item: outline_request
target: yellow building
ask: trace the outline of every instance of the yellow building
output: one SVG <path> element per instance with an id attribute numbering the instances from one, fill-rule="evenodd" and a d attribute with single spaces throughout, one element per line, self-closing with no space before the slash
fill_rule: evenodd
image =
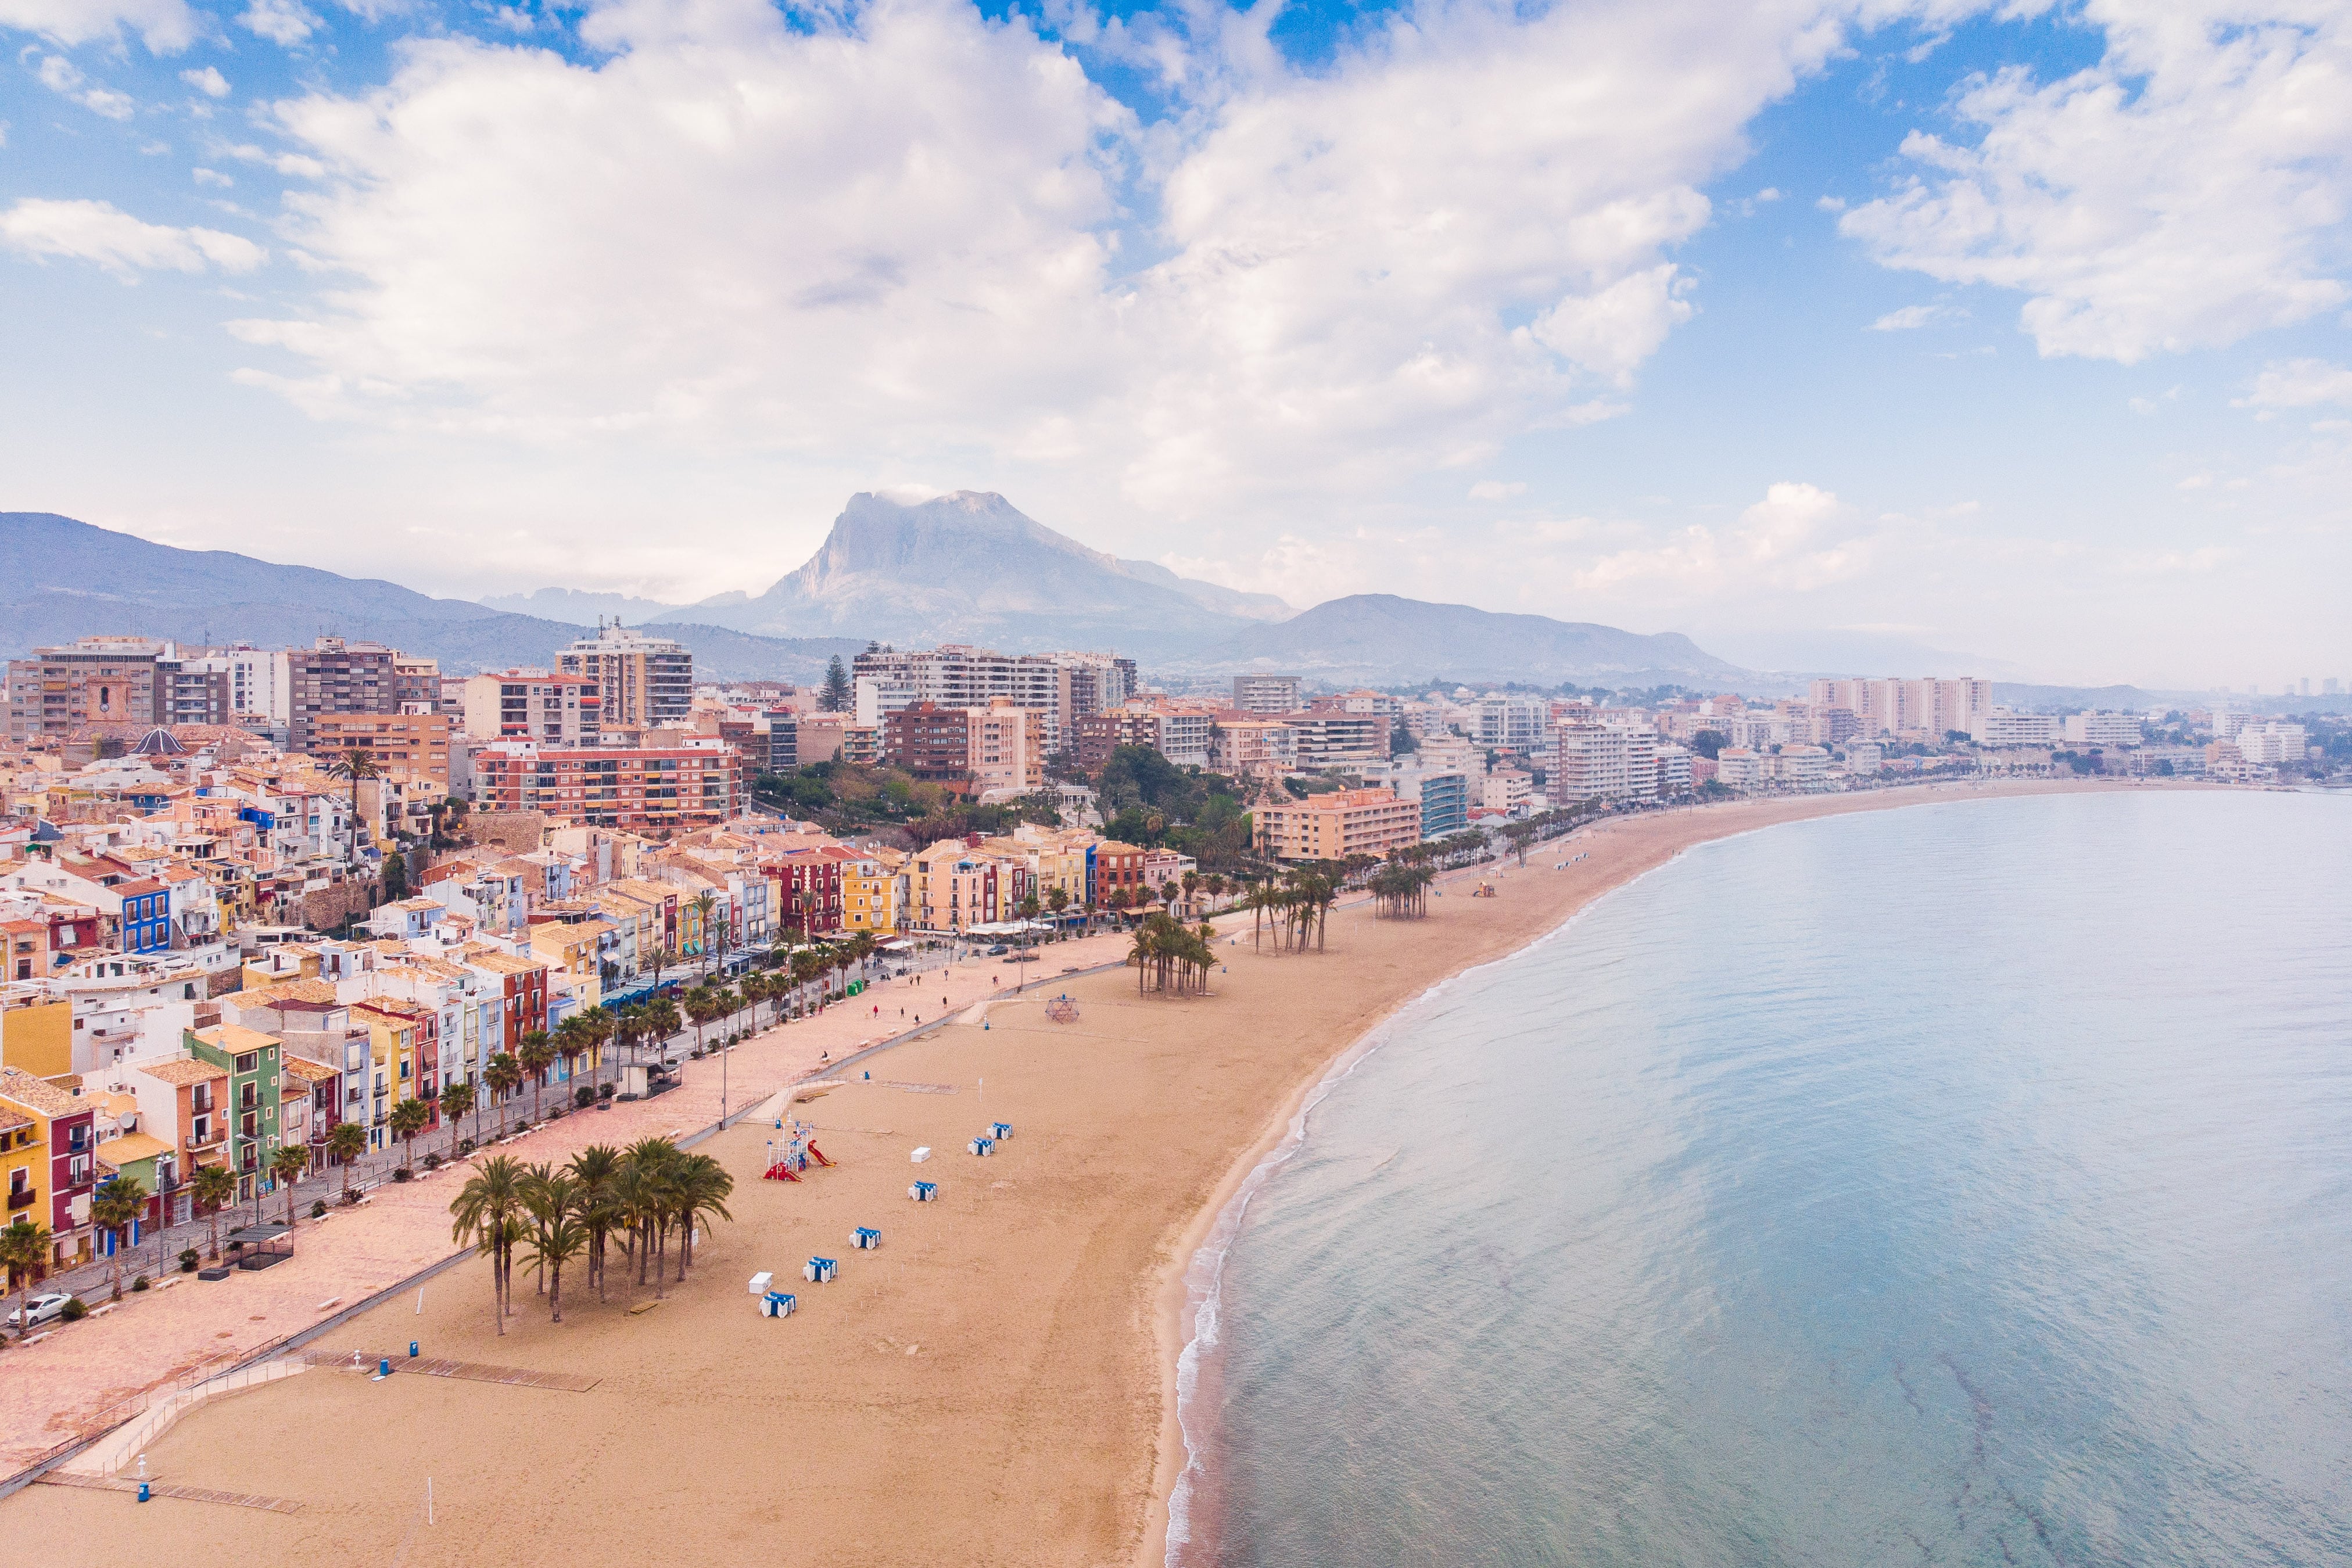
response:
<path id="1" fill-rule="evenodd" d="M 900 930 L 901 909 L 898 891 L 903 878 L 898 869 L 877 858 L 862 858 L 842 862 L 843 924 L 848 930 L 870 932 L 877 936 L 890 936 Z"/>
<path id="2" fill-rule="evenodd" d="M 364 1121 L 369 1129 L 371 1148 L 387 1147 L 391 1135 L 386 1125 L 390 1109 L 404 1099 L 420 1096 L 424 1065 L 419 1056 L 431 1010 L 391 998 L 380 998 L 351 1006 L 350 1020 L 369 1030 L 371 1064 Z M 358 1119 L 347 1103 L 344 1119 Z"/>
<path id="3" fill-rule="evenodd" d="M 72 1023 L 71 1002 L 29 994 L 19 996 L 0 995 L 0 1065 L 16 1068 L 37 1078 L 58 1077 L 71 1072 Z"/>
<path id="4" fill-rule="evenodd" d="M 6 1209 L 0 1213 L 0 1226 L 23 1218 L 42 1225 L 48 1224 L 47 1184 L 48 1149 L 39 1123 L 28 1113 L 0 1101 L 0 1191 L 5 1194 Z"/>

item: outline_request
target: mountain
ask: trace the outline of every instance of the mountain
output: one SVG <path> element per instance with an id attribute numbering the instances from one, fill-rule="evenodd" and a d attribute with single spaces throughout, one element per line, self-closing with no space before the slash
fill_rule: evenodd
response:
<path id="1" fill-rule="evenodd" d="M 557 651 L 580 635 L 574 623 L 504 612 L 470 601 L 433 598 L 381 580 L 353 580 L 316 569 L 269 563 L 234 552 L 183 550 L 47 513 L 0 513 L 0 656 L 19 657 L 33 648 L 104 633 L 136 634 L 199 645 L 243 641 L 262 645 L 304 643 L 321 632 L 381 642 L 440 662 L 448 674 L 551 664 Z M 830 639 L 794 642 L 749 636 L 732 628 L 678 623 L 664 632 L 695 651 L 698 669 L 721 678 L 817 679 L 830 656 L 855 653 L 864 643 Z"/>
<path id="2" fill-rule="evenodd" d="M 1537 615 L 1496 613 L 1461 605 L 1435 604 L 1380 593 L 1330 600 L 1276 625 L 1252 627 L 1182 663 L 1200 674 L 1255 670 L 1294 674 L 1337 683 L 1406 684 L 1438 676 L 1448 682 L 1519 681 L 1528 683 L 1643 686 L 1668 684 L 1727 689 L 1755 681 L 1752 674 L 1706 653 L 1680 633 L 1638 634 L 1595 623 L 1565 622 Z"/>
<path id="3" fill-rule="evenodd" d="M 593 629 L 601 620 L 617 619 L 631 625 L 656 619 L 677 617 L 689 607 L 621 593 L 599 592 L 547 586 L 529 594 L 488 595 L 478 601 L 491 610 L 546 619 Z"/>
<path id="4" fill-rule="evenodd" d="M 1184 579 L 1160 566 L 1126 561 L 1082 545 L 1025 517 L 998 494 L 961 491 L 908 506 L 868 492 L 854 495 L 811 559 L 758 596 L 723 595 L 670 613 L 768 636 L 847 635 L 900 643 L 974 643 L 1015 653 L 1056 648 L 1103 648 L 1155 659 L 1194 650 L 1249 625 L 1291 612 L 1280 600 Z"/>

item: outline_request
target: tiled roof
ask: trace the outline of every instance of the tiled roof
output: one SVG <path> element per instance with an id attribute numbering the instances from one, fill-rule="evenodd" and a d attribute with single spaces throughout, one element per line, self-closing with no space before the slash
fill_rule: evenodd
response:
<path id="1" fill-rule="evenodd" d="M 0 1068 L 0 1094 L 43 1115 L 53 1117 L 72 1115 L 93 1108 L 63 1091 L 16 1068 Z"/>
<path id="2" fill-rule="evenodd" d="M 99 1144 L 96 1153 L 100 1160 L 120 1169 L 124 1164 L 172 1152 L 172 1145 L 149 1134 L 135 1132 Z"/>
<path id="3" fill-rule="evenodd" d="M 284 1058 L 283 1063 L 288 1078 L 301 1080 L 308 1084 L 331 1081 L 339 1075 L 336 1069 L 289 1054 Z"/>

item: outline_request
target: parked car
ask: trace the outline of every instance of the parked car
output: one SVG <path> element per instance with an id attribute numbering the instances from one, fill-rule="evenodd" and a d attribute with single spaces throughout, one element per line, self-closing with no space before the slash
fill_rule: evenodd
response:
<path id="1" fill-rule="evenodd" d="M 21 1333 L 59 1317 L 72 1298 L 68 1292 L 45 1292 L 31 1297 L 22 1311 L 10 1310 L 7 1318 L 7 1325 L 11 1332 Z"/>
<path id="2" fill-rule="evenodd" d="M 986 949 L 988 956 L 1002 956 L 1010 951 L 1009 946 L 1003 944 L 997 944 Z"/>

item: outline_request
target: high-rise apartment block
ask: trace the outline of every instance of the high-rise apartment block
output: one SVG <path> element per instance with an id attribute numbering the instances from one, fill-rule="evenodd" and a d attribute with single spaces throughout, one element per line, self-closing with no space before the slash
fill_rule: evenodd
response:
<path id="1" fill-rule="evenodd" d="M 1045 715 L 1000 696 L 982 706 L 947 706 L 924 700 L 887 715 L 883 727 L 883 760 L 919 779 L 976 796 L 1003 791 L 1024 792 L 1042 787 L 1045 779 Z"/>
<path id="2" fill-rule="evenodd" d="M 541 811 L 556 821 L 655 831 L 716 825 L 742 810 L 745 800 L 737 753 L 714 739 L 672 747 L 578 747 L 548 748 L 529 741 L 493 741 L 477 749 L 472 759 L 475 807 L 483 811 Z"/>
<path id="3" fill-rule="evenodd" d="M 881 727 L 889 716 L 921 702 L 943 708 L 979 708 L 1001 699 L 1044 716 L 1047 749 L 1056 752 L 1076 744 L 1078 721 L 1125 704 L 1139 689 L 1135 661 L 1098 652 L 1056 652 L 1013 655 L 971 645 L 945 644 L 926 650 L 873 648 L 854 657 L 852 670 L 858 722 Z"/>
<path id="4" fill-rule="evenodd" d="M 17 739 L 64 736 L 97 724 L 155 725 L 158 721 L 158 663 L 171 652 L 169 644 L 140 638 L 102 636 L 79 639 L 70 646 L 35 649 L 28 658 L 10 662 L 6 669 L 10 737 Z"/>
<path id="5" fill-rule="evenodd" d="M 1273 715 L 1296 712 L 1304 706 L 1303 677 L 1297 675 L 1260 674 L 1234 677 L 1232 708 L 1246 714 Z"/>
<path id="6" fill-rule="evenodd" d="M 1658 787 L 1655 733 L 1646 726 L 1595 722 L 1574 715 L 1556 727 L 1552 767 L 1548 780 L 1548 794 L 1556 802 L 1568 803 L 1594 799 L 1614 800 L 1654 797 Z"/>
<path id="7" fill-rule="evenodd" d="M 533 670 L 510 670 L 468 677 L 463 687 L 462 721 L 466 733 L 475 740 L 528 739 L 544 746 L 596 745 L 602 738 L 600 684 L 593 677 Z"/>
<path id="8" fill-rule="evenodd" d="M 1252 819 L 1258 853 L 1284 862 L 1339 861 L 1359 853 L 1383 858 L 1393 849 L 1419 841 L 1422 837 L 1422 805 L 1386 789 L 1360 789 L 1315 794 L 1297 802 L 1269 798 L 1252 807 Z"/>
<path id="9" fill-rule="evenodd" d="M 399 709 L 394 665 L 398 654 L 390 648 L 373 643 L 349 643 L 340 637 L 321 636 L 308 649 L 289 649 L 283 656 L 287 679 L 289 750 L 316 755 L 318 719 L 322 716 L 398 713 Z"/>
<path id="10" fill-rule="evenodd" d="M 1812 706 L 1845 709 L 1859 716 L 1858 734 L 1922 733 L 1937 738 L 1955 731 L 1973 735 L 1979 718 L 1992 707 L 1991 682 L 1979 678 L 1950 679 L 1931 677 L 1913 679 L 1817 679 L 1811 684 L 1810 699 Z"/>
<path id="11" fill-rule="evenodd" d="M 683 725 L 691 711 L 694 684 L 692 654 L 677 643 L 614 625 L 601 627 L 594 636 L 578 640 L 558 655 L 559 673 L 594 681 L 600 695 L 600 723 L 604 729 L 643 729 Z"/>

